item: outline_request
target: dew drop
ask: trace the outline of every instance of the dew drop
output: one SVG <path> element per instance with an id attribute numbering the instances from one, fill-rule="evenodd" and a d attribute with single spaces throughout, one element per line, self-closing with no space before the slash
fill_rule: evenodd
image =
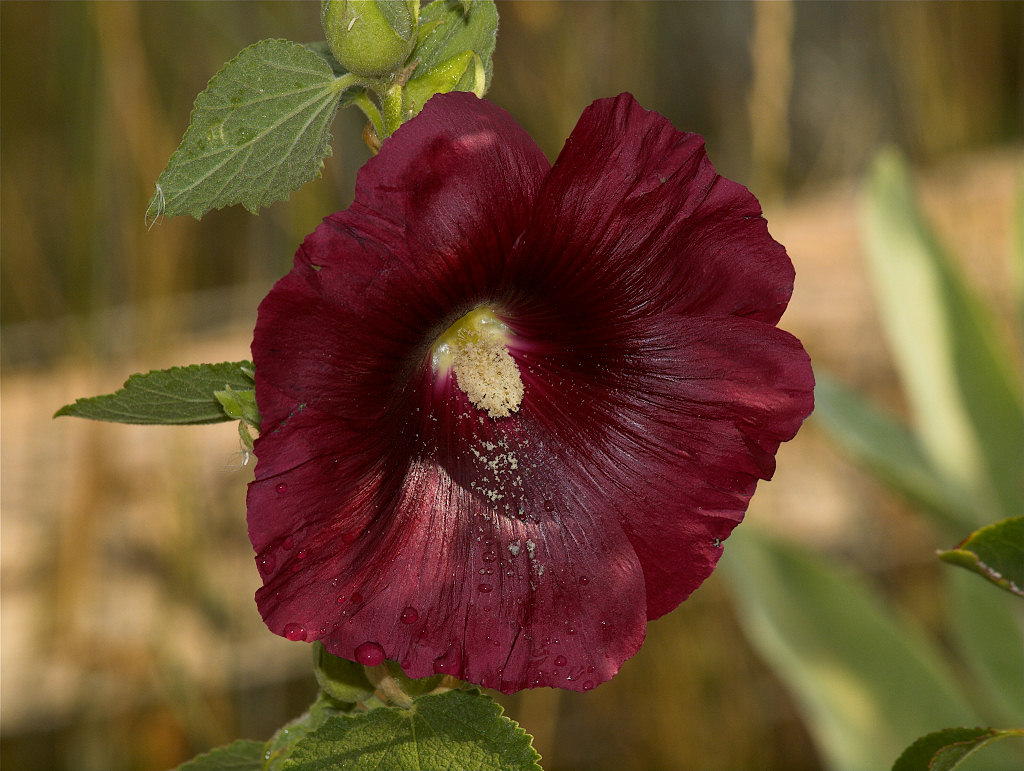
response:
<path id="1" fill-rule="evenodd" d="M 567 628 L 567 633 L 571 635 L 576 635 L 576 630 L 572 627 Z"/>
<path id="2" fill-rule="evenodd" d="M 593 682 L 588 680 L 583 683 L 582 688 L 583 691 L 587 691 L 591 690 L 594 686 Z"/>
<path id="3" fill-rule="evenodd" d="M 352 593 L 351 598 L 351 602 L 357 604 L 362 603 L 363 599 L 362 595 L 357 591 Z"/>
<path id="4" fill-rule="evenodd" d="M 478 591 L 482 593 L 488 593 L 492 591 L 493 587 L 489 584 L 485 583 L 481 583 L 478 587 Z"/>
<path id="5" fill-rule="evenodd" d="M 589 578 L 585 576 L 580 576 L 579 581 L 580 585 L 586 586 L 589 582 Z"/>
<path id="6" fill-rule="evenodd" d="M 493 562 L 497 558 L 497 554 L 492 551 L 487 551 L 482 556 L 482 560 L 485 562 Z"/>
<path id="7" fill-rule="evenodd" d="M 340 604 L 344 602 L 346 598 L 345 595 L 339 595 L 336 601 L 339 605 Z"/>
<path id="8" fill-rule="evenodd" d="M 545 511 L 550 512 L 554 511 L 554 503 L 550 500 L 545 500 L 543 504 Z"/>
<path id="9" fill-rule="evenodd" d="M 554 660 L 554 665 L 558 667 L 564 666 L 568 663 L 566 657 L 562 655 L 558 655 Z"/>
<path id="10" fill-rule="evenodd" d="M 592 665 L 591 665 L 587 667 L 587 671 L 588 673 L 592 673 L 595 671 L 595 667 Z"/>
<path id="11" fill-rule="evenodd" d="M 287 483 L 282 482 L 275 485 L 275 491 L 279 494 L 284 494 L 287 490 Z"/>
<path id="12" fill-rule="evenodd" d="M 306 636 L 306 631 L 305 627 L 297 623 L 288 623 L 284 629 L 284 636 L 288 639 L 294 641 L 305 640 Z"/>
<path id="13" fill-rule="evenodd" d="M 404 608 L 400 616 L 401 622 L 405 624 L 411 624 L 416 622 L 419 617 L 418 613 L 415 608 L 411 606 Z"/>
<path id="14" fill-rule="evenodd" d="M 433 671 L 437 674 L 449 674 L 457 677 L 460 673 L 459 658 L 459 652 L 454 645 L 449 647 L 447 651 L 433 662 Z"/>
<path id="15" fill-rule="evenodd" d="M 374 642 L 365 642 L 356 648 L 355 653 L 356 660 L 360 663 L 366 666 L 376 666 L 380 664 L 384 661 L 385 657 L 384 651 L 380 645 Z"/>
<path id="16" fill-rule="evenodd" d="M 301 560 L 306 558 L 307 554 L 306 550 L 299 550 L 296 555 L 297 559 Z"/>

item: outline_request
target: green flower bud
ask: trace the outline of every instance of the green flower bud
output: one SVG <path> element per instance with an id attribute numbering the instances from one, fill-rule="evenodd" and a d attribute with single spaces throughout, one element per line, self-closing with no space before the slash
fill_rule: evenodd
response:
<path id="1" fill-rule="evenodd" d="M 419 5 L 418 0 L 322 0 L 321 19 L 328 44 L 334 56 L 348 71 L 363 77 L 379 78 L 400 69 L 413 49 L 416 39 Z"/>

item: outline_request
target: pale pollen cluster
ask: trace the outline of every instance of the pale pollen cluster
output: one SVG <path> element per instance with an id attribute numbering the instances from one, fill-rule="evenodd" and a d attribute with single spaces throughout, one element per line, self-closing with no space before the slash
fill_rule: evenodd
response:
<path id="1" fill-rule="evenodd" d="M 463 329 L 464 334 L 458 335 L 452 346 L 452 365 L 458 386 L 462 389 L 473 404 L 493 418 L 507 417 L 518 409 L 523 399 L 524 387 L 517 363 L 501 340 L 497 336 L 475 334 Z"/>

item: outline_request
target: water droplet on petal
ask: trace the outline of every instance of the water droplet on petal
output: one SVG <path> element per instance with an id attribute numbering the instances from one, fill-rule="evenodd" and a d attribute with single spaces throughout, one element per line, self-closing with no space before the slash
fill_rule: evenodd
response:
<path id="1" fill-rule="evenodd" d="M 588 584 L 589 584 L 589 578 L 585 576 L 581 576 L 579 579 L 579 583 L 584 586 Z"/>
<path id="2" fill-rule="evenodd" d="M 287 483 L 282 482 L 275 485 L 275 491 L 279 494 L 284 494 L 287 490 Z"/>
<path id="3" fill-rule="evenodd" d="M 568 663 L 566 657 L 562 655 L 558 655 L 554 660 L 555 666 L 560 667 L 564 666 Z"/>
<path id="4" fill-rule="evenodd" d="M 461 673 L 461 668 L 459 658 L 459 652 L 455 645 L 451 645 L 444 654 L 433 662 L 433 671 L 437 674 L 448 674 L 458 677 Z"/>
<path id="5" fill-rule="evenodd" d="M 478 591 L 482 593 L 488 593 L 492 591 L 493 587 L 489 584 L 485 583 L 481 583 L 478 587 Z"/>
<path id="6" fill-rule="evenodd" d="M 593 682 L 588 680 L 589 681 L 584 682 L 582 686 L 582 691 L 587 691 L 591 690 L 594 686 Z"/>
<path id="7" fill-rule="evenodd" d="M 587 671 L 588 673 L 592 673 L 595 671 L 595 667 L 592 665 L 587 667 Z"/>
<path id="8" fill-rule="evenodd" d="M 401 622 L 405 624 L 411 624 L 416 622 L 419 617 L 418 613 L 414 607 L 405 607 L 400 616 Z"/>
<path id="9" fill-rule="evenodd" d="M 567 633 L 571 635 L 576 635 L 576 630 L 572 627 L 567 628 Z"/>
<path id="10" fill-rule="evenodd" d="M 297 559 L 301 560 L 306 558 L 307 554 L 306 550 L 300 550 L 296 555 Z"/>
<path id="11" fill-rule="evenodd" d="M 485 562 L 493 562 L 497 557 L 496 553 L 492 551 L 487 551 L 482 556 L 482 560 Z"/>
<path id="12" fill-rule="evenodd" d="M 366 642 L 357 647 L 355 651 L 356 660 L 360 663 L 366 666 L 376 666 L 380 664 L 384 661 L 385 657 L 384 651 L 380 645 L 374 642 Z"/>
<path id="13" fill-rule="evenodd" d="M 339 605 L 340 604 L 344 602 L 346 598 L 345 595 L 339 595 L 336 601 Z"/>
<path id="14" fill-rule="evenodd" d="M 550 500 L 545 500 L 543 505 L 546 512 L 551 512 L 555 509 L 554 503 Z"/>
<path id="15" fill-rule="evenodd" d="M 294 641 L 305 640 L 306 636 L 306 630 L 303 625 L 296 623 L 288 623 L 284 629 L 284 636 L 288 639 Z"/>

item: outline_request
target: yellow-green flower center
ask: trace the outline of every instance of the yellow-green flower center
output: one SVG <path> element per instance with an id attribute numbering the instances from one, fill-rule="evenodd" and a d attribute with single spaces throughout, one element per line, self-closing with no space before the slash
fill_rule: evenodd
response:
<path id="1" fill-rule="evenodd" d="M 488 308 L 478 308 L 460 318 L 439 337 L 433 348 L 432 355 L 433 369 L 438 376 L 445 376 L 453 370 L 458 384 L 474 406 L 485 411 L 492 418 L 506 417 L 518 410 L 523 398 L 524 386 L 517 364 L 506 346 L 511 331 Z"/>

